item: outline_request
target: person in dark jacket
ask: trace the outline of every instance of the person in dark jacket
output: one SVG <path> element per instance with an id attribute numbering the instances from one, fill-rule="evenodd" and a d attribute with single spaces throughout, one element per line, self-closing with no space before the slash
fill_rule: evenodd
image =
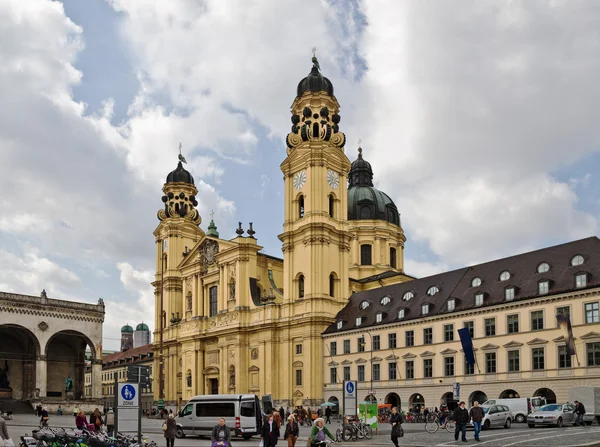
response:
<path id="1" fill-rule="evenodd" d="M 329 424 L 331 423 L 330 419 L 332 412 L 332 411 L 331 407 L 327 406 L 325 410 L 325 414 L 326 418 L 325 419 L 325 423 Z"/>
<path id="2" fill-rule="evenodd" d="M 173 413 L 170 413 L 165 423 L 166 425 L 166 429 L 164 432 L 164 436 L 166 439 L 166 447 L 174 447 L 174 442 L 176 435 L 176 421 L 174 417 Z"/>
<path id="3" fill-rule="evenodd" d="M 272 414 L 270 414 L 266 422 L 263 426 L 262 432 L 263 444 L 264 447 L 276 447 L 280 433 L 279 427 Z"/>
<path id="4" fill-rule="evenodd" d="M 455 433 L 455 440 L 458 441 L 459 432 L 462 432 L 462 441 L 467 443 L 466 434 L 466 427 L 469 420 L 469 413 L 465 406 L 465 402 L 461 401 L 458 408 L 454 409 L 453 418 L 456 424 Z"/>
<path id="5" fill-rule="evenodd" d="M 473 404 L 474 406 L 470 409 L 469 414 L 470 418 L 473 422 L 474 430 L 474 437 L 476 441 L 480 441 L 479 436 L 481 429 L 481 425 L 484 415 L 483 409 L 479 405 L 478 401 L 474 401 Z"/>
<path id="6" fill-rule="evenodd" d="M 217 425 L 213 429 L 211 435 L 211 440 L 212 444 L 221 442 L 225 442 L 228 444 L 223 444 L 224 446 L 231 447 L 231 430 L 226 426 L 224 418 L 220 418 Z"/>
<path id="7" fill-rule="evenodd" d="M 283 439 L 287 441 L 289 447 L 294 447 L 296 443 L 297 439 L 299 435 L 299 427 L 293 415 L 290 415 L 287 420 L 288 420 L 285 430 Z"/>
<path id="8" fill-rule="evenodd" d="M 395 447 L 398 447 L 398 437 L 402 437 L 402 430 L 401 426 L 402 422 L 402 416 L 398 412 L 398 407 L 393 407 L 391 411 L 390 422 L 392 427 L 391 434 L 391 439 Z"/>
<path id="9" fill-rule="evenodd" d="M 574 401 L 575 407 L 576 419 L 574 424 L 575 426 L 584 425 L 583 419 L 583 415 L 584 417 L 586 411 L 584 406 L 582 402 Z"/>

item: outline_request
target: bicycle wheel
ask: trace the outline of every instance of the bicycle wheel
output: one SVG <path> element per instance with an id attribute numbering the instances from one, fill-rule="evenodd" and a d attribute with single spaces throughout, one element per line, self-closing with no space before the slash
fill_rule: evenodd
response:
<path id="1" fill-rule="evenodd" d="M 341 439 L 342 435 L 342 432 L 341 428 L 338 428 L 336 431 L 335 442 L 339 442 L 343 439 Z"/>
<path id="2" fill-rule="evenodd" d="M 364 429 L 366 439 L 371 440 L 373 435 L 372 428 L 371 426 L 365 426 L 365 431 Z"/>
<path id="3" fill-rule="evenodd" d="M 355 428 L 355 433 L 356 439 L 364 439 L 365 435 L 364 427 L 360 426 Z"/>
<path id="4" fill-rule="evenodd" d="M 342 433 L 342 437 L 343 441 L 350 441 L 352 438 L 353 440 L 353 433 L 354 431 L 352 427 L 351 426 L 347 426 L 343 428 Z"/>
<path id="5" fill-rule="evenodd" d="M 438 423 L 434 421 L 435 422 L 428 422 L 425 424 L 425 428 L 428 433 L 432 434 L 438 431 L 439 427 L 439 425 Z"/>
<path id="6" fill-rule="evenodd" d="M 445 424 L 445 427 L 448 432 L 453 433 L 454 433 L 455 429 L 455 422 L 450 420 L 447 420 Z"/>

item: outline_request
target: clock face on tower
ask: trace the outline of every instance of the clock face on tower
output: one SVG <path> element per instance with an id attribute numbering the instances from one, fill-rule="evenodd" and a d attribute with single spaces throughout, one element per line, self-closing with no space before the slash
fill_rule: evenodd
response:
<path id="1" fill-rule="evenodd" d="M 294 175 L 293 180 L 293 184 L 294 188 L 299 189 L 303 187 L 306 182 L 306 172 L 304 171 L 299 171 Z"/>
<path id="2" fill-rule="evenodd" d="M 327 174 L 327 179 L 328 183 L 332 189 L 337 189 L 339 185 L 339 178 L 338 174 L 333 171 L 329 170 Z"/>

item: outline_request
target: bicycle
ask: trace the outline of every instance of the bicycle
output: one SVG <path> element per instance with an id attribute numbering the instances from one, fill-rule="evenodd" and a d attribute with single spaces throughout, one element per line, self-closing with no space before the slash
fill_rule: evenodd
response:
<path id="1" fill-rule="evenodd" d="M 351 440 L 364 439 L 365 438 L 369 440 L 372 439 L 372 428 L 367 424 L 361 421 L 351 423 L 347 423 L 343 429 L 342 438 L 345 442 L 347 440 Z"/>
<path id="2" fill-rule="evenodd" d="M 437 413 L 427 417 L 427 421 L 425 424 L 425 428 L 428 433 L 432 434 L 438 431 L 440 427 L 444 428 L 450 433 L 454 433 L 455 429 L 455 421 L 451 420 L 449 416 L 446 417 L 444 425 L 442 426 L 440 421 L 441 419 L 441 413 Z"/>

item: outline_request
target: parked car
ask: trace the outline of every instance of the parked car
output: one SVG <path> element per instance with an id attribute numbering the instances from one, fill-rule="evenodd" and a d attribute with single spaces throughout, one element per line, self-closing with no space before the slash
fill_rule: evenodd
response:
<path id="1" fill-rule="evenodd" d="M 483 406 L 500 405 L 508 406 L 513 414 L 513 421 L 519 423 L 524 423 L 528 414 L 538 409 L 547 403 L 545 398 L 541 397 L 532 397 L 530 398 L 510 398 L 494 399 L 488 400 L 482 404 Z"/>
<path id="2" fill-rule="evenodd" d="M 552 425 L 557 427 L 561 427 L 566 423 L 574 423 L 576 415 L 574 414 L 575 408 L 573 404 L 548 404 L 543 406 L 538 410 L 528 415 L 527 422 L 529 427 L 533 428 L 537 425 Z"/>
<path id="3" fill-rule="evenodd" d="M 484 417 L 482 421 L 482 429 L 485 430 L 495 427 L 499 427 L 510 428 L 513 420 L 513 414 L 507 406 L 503 405 L 480 406 L 481 407 L 484 413 Z M 472 422 L 468 422 L 468 427 L 472 427 Z"/>

